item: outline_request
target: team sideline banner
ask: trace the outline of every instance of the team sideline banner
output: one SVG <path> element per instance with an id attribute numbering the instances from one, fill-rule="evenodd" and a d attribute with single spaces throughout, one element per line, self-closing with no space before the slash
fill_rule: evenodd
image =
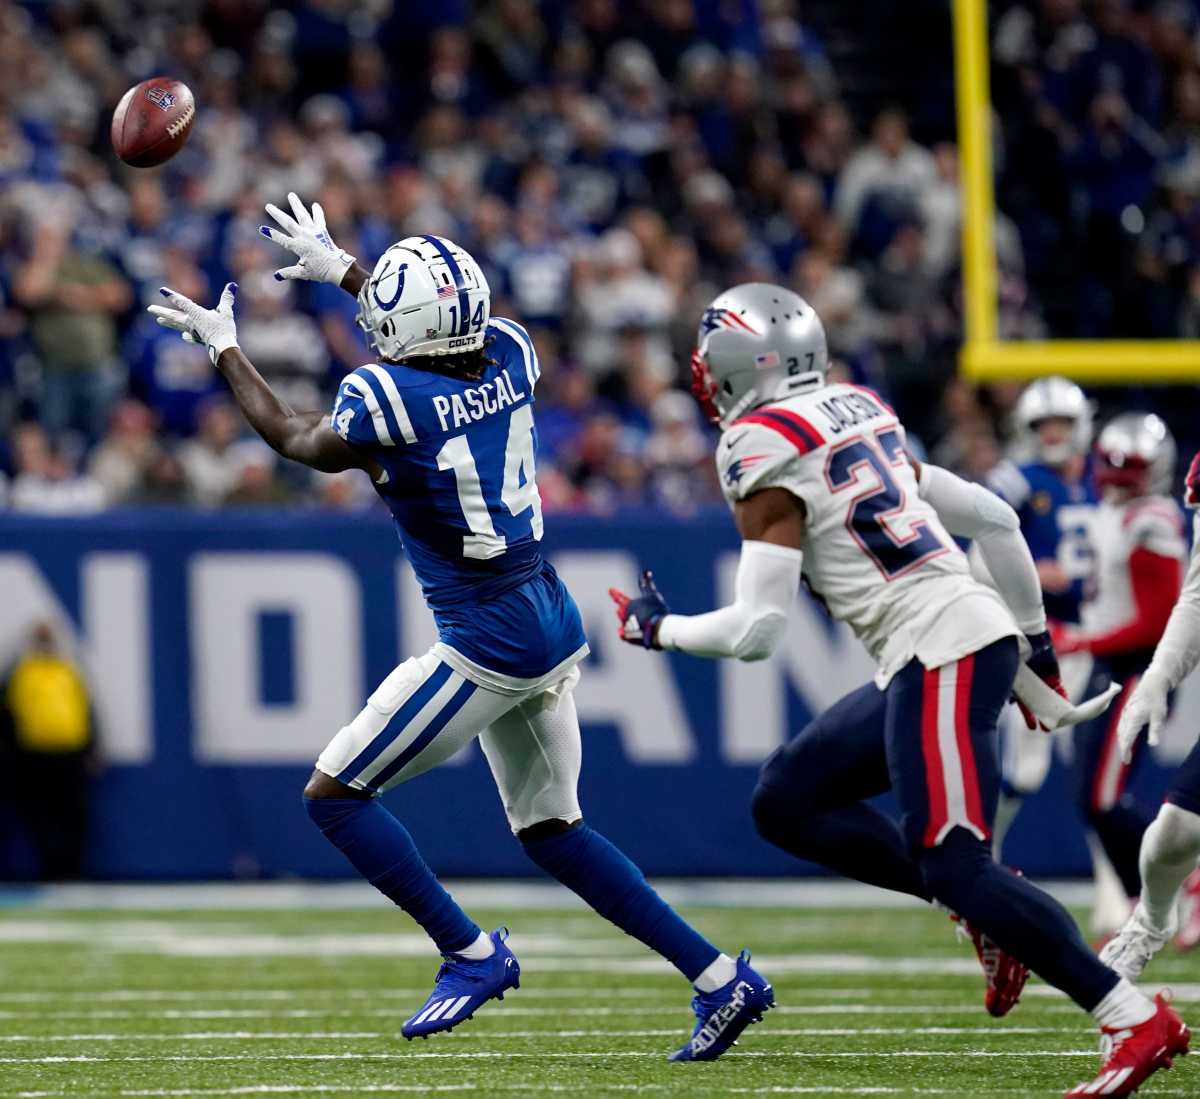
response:
<path id="1" fill-rule="evenodd" d="M 216 879 L 240 876 L 344 876 L 349 868 L 310 824 L 299 794 L 318 752 L 394 665 L 433 642 L 432 622 L 387 519 L 287 512 L 229 513 L 115 512 L 88 519 L 0 518 L 0 653 L 8 663 L 35 618 L 59 619 L 87 670 L 96 698 L 107 765 L 97 787 L 88 864 L 104 878 Z M 546 550 L 581 605 L 593 652 L 576 695 L 585 738 L 582 801 L 586 817 L 656 875 L 754 875 L 811 872 L 757 839 L 747 808 L 758 763 L 812 716 L 870 677 L 874 667 L 860 645 L 808 598 L 801 598 L 781 652 L 763 664 L 711 663 L 677 654 L 648 654 L 617 642 L 608 586 L 635 589 L 639 568 L 651 567 L 675 610 L 707 610 L 731 595 L 738 543 L 725 512 L 685 520 L 646 515 L 593 518 L 553 516 L 547 524 Z M 474 744 L 450 763 L 386 795 L 436 870 L 447 875 L 516 875 L 534 872 L 508 830 L 482 754 Z M 1034 874 L 1070 874 L 1087 867 L 1085 844 L 1058 766 L 1018 823 L 1005 856 Z M 1165 744 L 1137 778 L 1135 788 L 1155 800 L 1200 726 L 1200 688 L 1185 686 Z M 0 871 L 18 871 L 25 857 L 10 807 L 0 803 Z"/>

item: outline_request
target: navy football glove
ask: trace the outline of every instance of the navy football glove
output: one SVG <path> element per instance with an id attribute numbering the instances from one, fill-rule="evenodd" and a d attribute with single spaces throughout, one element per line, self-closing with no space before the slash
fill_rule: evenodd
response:
<path id="1" fill-rule="evenodd" d="M 1063 684 L 1058 659 L 1050 632 L 1046 631 L 1040 634 L 1026 636 L 1033 650 L 1026 664 L 1034 673 L 1064 699 L 1068 696 Z M 1040 727 L 1043 731 L 1048 731 L 1046 726 L 1040 722 L 1030 709 L 1021 701 L 1015 699 L 1028 728 L 1033 731 Z"/>
<path id="2" fill-rule="evenodd" d="M 654 583 L 652 571 L 644 570 L 639 582 L 641 596 L 633 598 L 614 588 L 609 588 L 609 593 L 615 604 L 619 623 L 619 635 L 622 640 L 635 644 L 639 643 L 646 648 L 660 648 L 656 641 L 658 625 L 669 612 L 669 608 Z"/>

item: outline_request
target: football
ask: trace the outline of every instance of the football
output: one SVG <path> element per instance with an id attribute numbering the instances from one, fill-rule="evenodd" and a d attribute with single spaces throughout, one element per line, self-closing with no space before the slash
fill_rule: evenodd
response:
<path id="1" fill-rule="evenodd" d="M 187 141 L 196 114 L 193 93 L 183 82 L 166 77 L 156 77 L 142 82 L 128 90 L 121 99 L 114 113 L 111 128 L 112 145 L 118 157 L 127 164 L 142 168 L 160 165 L 175 155 Z"/>

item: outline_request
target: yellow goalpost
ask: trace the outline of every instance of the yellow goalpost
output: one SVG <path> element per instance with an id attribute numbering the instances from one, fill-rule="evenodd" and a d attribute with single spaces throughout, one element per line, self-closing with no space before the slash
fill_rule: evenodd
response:
<path id="1" fill-rule="evenodd" d="M 1072 340 L 1006 341 L 999 338 L 997 327 L 997 285 L 994 228 L 995 197 L 993 172 L 987 0 L 953 0 L 955 71 L 963 217 L 963 258 L 964 340 L 960 355 L 960 368 L 966 376 L 981 381 L 1028 379 L 1059 373 L 1080 382 L 1115 385 L 1173 383 L 1200 380 L 1200 340 Z"/>

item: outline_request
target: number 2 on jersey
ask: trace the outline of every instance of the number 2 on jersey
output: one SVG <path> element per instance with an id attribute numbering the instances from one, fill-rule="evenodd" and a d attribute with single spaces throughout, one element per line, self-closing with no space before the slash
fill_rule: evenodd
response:
<path id="1" fill-rule="evenodd" d="M 437 454 L 438 469 L 454 471 L 460 507 L 471 534 L 463 537 L 463 557 L 484 560 L 506 553 L 507 543 L 505 536 L 496 532 L 483 491 L 477 467 L 466 435 L 449 438 Z M 532 508 L 530 521 L 533 538 L 540 541 L 544 532 L 540 497 L 536 486 L 535 471 L 532 406 L 525 404 L 515 409 L 510 417 L 500 501 L 514 517 Z"/>
<path id="2" fill-rule="evenodd" d="M 876 485 L 867 489 L 851 502 L 846 522 L 854 538 L 887 579 L 894 579 L 948 549 L 923 521 L 913 522 L 907 535 L 898 534 L 889 523 L 897 517 L 905 502 L 905 492 L 892 475 L 891 468 L 908 461 L 899 432 L 889 427 L 875 436 L 878 447 L 865 438 L 855 439 L 833 450 L 829 455 L 826 466 L 826 478 L 835 494 L 859 485 L 861 472 L 868 470 L 874 474 Z"/>

